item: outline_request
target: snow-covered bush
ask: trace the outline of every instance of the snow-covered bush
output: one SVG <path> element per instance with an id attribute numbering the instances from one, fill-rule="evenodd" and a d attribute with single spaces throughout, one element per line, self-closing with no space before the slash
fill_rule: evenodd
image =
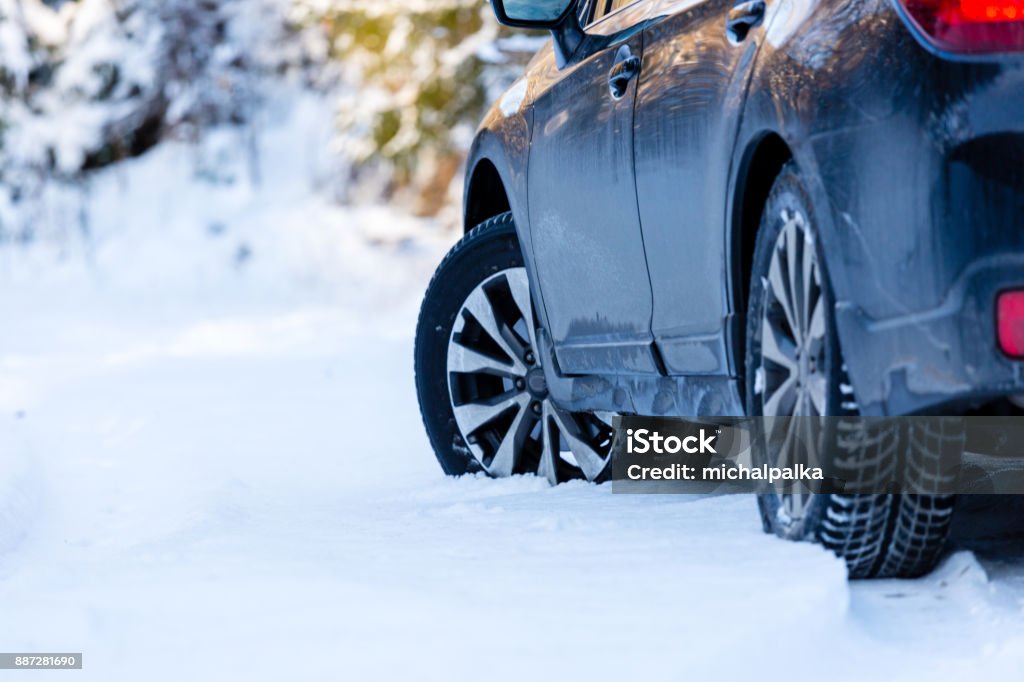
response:
<path id="1" fill-rule="evenodd" d="M 514 79 L 537 42 L 504 35 L 482 0 L 0 0 L 0 242 L 27 242 L 46 235 L 64 238 L 71 232 L 90 233 L 84 198 L 93 171 L 141 154 L 165 139 L 197 141 L 212 127 L 235 126 L 242 134 L 242 147 L 258 154 L 256 122 L 265 103 L 288 81 L 329 94 L 336 109 L 338 168 L 346 170 L 333 182 L 335 194 L 351 201 L 387 199 L 423 215 L 434 215 L 457 195 L 464 153 L 487 103 Z"/>
<path id="2" fill-rule="evenodd" d="M 51 224 L 67 230 L 67 216 L 48 216 L 61 203 L 54 194 L 72 194 L 81 188 L 89 171 L 142 153 L 169 135 L 196 139 L 204 128 L 224 123 L 245 123 L 259 103 L 261 83 L 287 69 L 290 52 L 283 47 L 292 37 L 286 20 L 287 0 L 0 0 L 0 221 L 0 237 L 26 241 Z"/>

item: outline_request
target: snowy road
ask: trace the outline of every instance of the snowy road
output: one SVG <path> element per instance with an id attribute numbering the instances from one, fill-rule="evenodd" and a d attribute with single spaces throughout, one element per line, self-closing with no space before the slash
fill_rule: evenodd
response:
<path id="1" fill-rule="evenodd" d="M 0 652 L 84 652 L 84 671 L 24 674 L 22 678 L 100 680 L 255 680 L 788 679 L 913 680 L 1020 679 L 1024 663 L 1024 505 L 965 515 L 956 552 L 937 573 L 921 581 L 847 584 L 841 563 L 815 546 L 782 543 L 761 533 L 753 499 L 612 495 L 610 486 L 566 485 L 551 489 L 539 480 L 445 479 L 428 448 L 415 404 L 410 338 L 421 291 L 451 237 L 387 210 L 340 209 L 315 190 L 305 169 L 316 165 L 295 151 L 326 148 L 306 141 L 309 131 L 329 130 L 322 107 L 310 106 L 265 136 L 261 187 L 211 185 L 195 178 L 195 150 L 169 145 L 94 180 L 90 197 L 93 239 L 78 250 L 69 234 L 56 251 L 0 251 Z"/>
<path id="2" fill-rule="evenodd" d="M 761 534 L 752 499 L 612 495 L 610 487 L 573 484 L 551 489 L 539 480 L 445 479 L 433 461 L 420 425 L 411 383 L 411 302 L 378 324 L 354 324 L 351 313 L 322 305 L 161 307 L 86 296 L 29 310 L 9 296 L 0 308 L 6 321 L 17 320 L 0 345 L 0 651 L 81 651 L 86 655 L 83 673 L 52 673 L 52 679 L 130 680 L 431 679 L 809 679 L 827 669 L 841 679 L 1017 679 L 1024 668 L 1024 551 L 1019 510 L 979 510 L 958 542 L 983 547 L 981 554 L 959 551 L 934 575 L 921 581 L 847 584 L 841 563 L 814 546 L 783 543 Z"/>

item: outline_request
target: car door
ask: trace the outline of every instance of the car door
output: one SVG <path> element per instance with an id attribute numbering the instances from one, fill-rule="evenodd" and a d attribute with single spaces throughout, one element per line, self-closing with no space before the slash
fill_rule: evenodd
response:
<path id="1" fill-rule="evenodd" d="M 641 232 L 633 170 L 633 107 L 642 55 L 642 25 L 653 0 L 625 3 L 620 0 L 598 0 L 595 17 L 577 54 L 583 57 L 559 70 L 552 54 L 537 80 L 528 175 L 528 203 L 536 272 L 560 369 L 566 374 L 657 373 L 651 328 L 652 298 Z"/>
<path id="2" fill-rule="evenodd" d="M 657 0 L 644 35 L 644 67 L 639 80 L 635 117 L 635 167 L 640 215 L 653 291 L 652 331 L 668 373 L 693 376 L 730 373 L 727 339 L 729 307 L 726 284 L 726 199 L 733 149 L 750 71 L 762 32 L 754 27 L 762 21 L 765 3 L 730 0 Z"/>

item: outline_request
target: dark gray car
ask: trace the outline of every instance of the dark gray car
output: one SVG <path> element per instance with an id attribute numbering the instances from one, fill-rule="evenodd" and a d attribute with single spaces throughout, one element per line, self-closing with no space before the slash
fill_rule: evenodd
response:
<path id="1" fill-rule="evenodd" d="M 873 415 L 1019 413 L 1024 391 L 1024 11 L 1018 0 L 587 0 L 493 0 L 499 20 L 511 25 L 551 29 L 553 38 L 482 122 L 468 159 L 465 205 L 466 235 L 442 263 L 427 293 L 417 332 L 417 385 L 425 425 L 446 473 L 539 474 L 554 483 L 577 477 L 599 482 L 609 476 L 610 414 L 717 417 L 732 415 Z M 846 558 L 852 576 L 918 575 L 934 565 L 948 529 L 954 499 L 945 495 L 799 496 L 778 494 L 759 498 L 766 529 L 788 539 L 816 539 Z M 946 447 L 962 447 L 963 435 L 951 424 L 936 434 Z"/>

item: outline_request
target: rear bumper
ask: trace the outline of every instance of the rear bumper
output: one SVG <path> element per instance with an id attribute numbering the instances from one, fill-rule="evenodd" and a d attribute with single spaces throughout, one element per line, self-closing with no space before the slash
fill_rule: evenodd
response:
<path id="1" fill-rule="evenodd" d="M 918 83 L 917 88 L 893 95 L 884 115 L 821 131 L 812 138 L 813 157 L 822 181 L 821 201 L 833 228 L 823 238 L 835 297 L 837 326 L 848 372 L 862 413 L 877 415 L 932 413 L 956 414 L 1003 395 L 1024 394 L 1024 363 L 1007 358 L 998 347 L 995 304 L 1001 290 L 1024 288 L 1024 92 L 1024 63 L 1020 60 L 965 64 L 950 62 L 924 52 L 917 44 L 896 40 L 894 62 L 908 64 L 907 72 L 892 77 Z"/>
<path id="2" fill-rule="evenodd" d="M 838 303 L 836 319 L 850 377 L 856 389 L 858 401 L 863 414 L 880 415 L 931 413 L 956 414 L 998 397 L 1024 393 L 1024 362 L 1008 359 L 998 347 L 995 322 L 995 303 L 998 293 L 1007 289 L 1024 288 L 1024 253 L 995 255 L 972 263 L 950 289 L 941 304 L 933 308 L 884 319 L 872 319 L 853 303 Z"/>

